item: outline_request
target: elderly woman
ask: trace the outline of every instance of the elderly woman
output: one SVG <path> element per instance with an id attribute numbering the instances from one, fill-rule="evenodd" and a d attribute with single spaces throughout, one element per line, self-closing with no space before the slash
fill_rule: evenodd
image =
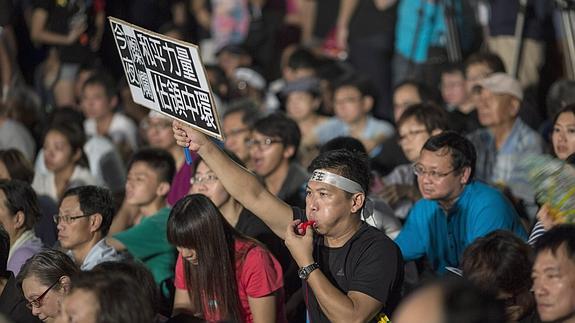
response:
<path id="1" fill-rule="evenodd" d="M 52 323 L 59 314 L 61 305 L 64 298 L 70 291 L 71 277 L 75 275 L 79 272 L 79 268 L 75 265 L 72 259 L 62 252 L 50 249 L 46 249 L 36 254 L 27 261 L 22 268 L 20 273 L 17 278 L 27 302 L 27 307 L 32 310 L 32 314 L 36 316 L 41 320 L 45 322 Z"/>
<path id="2" fill-rule="evenodd" d="M 36 195 L 28 183 L 17 180 L 0 180 L 0 223 L 8 233 L 10 240 L 10 249 L 8 259 L 7 269 L 17 275 L 25 261 L 36 253 L 40 251 L 43 245 L 41 240 L 35 236 L 34 230 L 34 226 L 40 216 L 40 212 Z"/>

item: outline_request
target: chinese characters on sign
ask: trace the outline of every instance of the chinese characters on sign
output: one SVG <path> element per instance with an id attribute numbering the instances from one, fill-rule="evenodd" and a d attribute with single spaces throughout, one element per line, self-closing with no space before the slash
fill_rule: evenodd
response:
<path id="1" fill-rule="evenodd" d="M 210 89 L 200 58 L 197 47 L 151 32 L 118 19 L 110 17 L 110 23 L 125 73 L 134 101 L 151 109 L 156 110 L 185 122 L 214 137 L 222 139 L 219 120 Z"/>

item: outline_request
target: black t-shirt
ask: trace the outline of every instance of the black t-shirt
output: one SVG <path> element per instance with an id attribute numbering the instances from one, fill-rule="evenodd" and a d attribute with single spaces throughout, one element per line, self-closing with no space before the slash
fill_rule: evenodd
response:
<path id="1" fill-rule="evenodd" d="M 316 0 L 316 15 L 313 33 L 315 37 L 322 39 L 326 37 L 335 26 L 338 14 L 340 4 L 340 0 Z"/>
<path id="2" fill-rule="evenodd" d="M 86 4 L 89 1 L 80 0 L 72 1 L 38 0 L 34 0 L 34 8 L 38 8 L 46 11 L 48 15 L 45 28 L 53 32 L 64 35 L 69 33 L 71 24 L 76 20 L 83 20 L 88 26 L 87 31 L 74 43 L 70 45 L 57 46 L 60 60 L 65 63 L 82 63 L 91 59 L 91 52 L 89 48 L 89 40 L 95 29 L 93 20 L 92 7 L 87 7 Z"/>
<path id="3" fill-rule="evenodd" d="M 400 250 L 396 244 L 382 232 L 362 222 L 359 229 L 350 240 L 346 242 L 344 246 L 337 248 L 330 248 L 324 245 L 321 236 L 314 240 L 314 258 L 319 265 L 322 272 L 333 285 L 345 294 L 350 291 L 360 292 L 376 299 L 384 304 L 379 314 L 375 316 L 372 322 L 376 322 L 385 313 L 389 318 L 399 302 L 401 286 L 403 281 L 403 260 Z M 330 322 L 322 311 L 311 289 L 304 282 L 304 299 L 306 303 L 311 323 Z M 293 219 L 307 220 L 304 210 L 293 208 Z"/>
<path id="4" fill-rule="evenodd" d="M 349 38 L 352 39 L 367 37 L 377 34 L 387 34 L 386 39 L 392 40 L 394 37 L 396 18 L 397 4 L 393 5 L 385 10 L 379 10 L 375 7 L 374 0 L 359 0 L 358 4 L 350 21 L 349 30 Z"/>

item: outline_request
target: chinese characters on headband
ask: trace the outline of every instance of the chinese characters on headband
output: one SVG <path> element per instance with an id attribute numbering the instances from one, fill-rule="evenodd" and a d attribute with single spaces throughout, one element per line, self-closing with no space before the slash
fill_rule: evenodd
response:
<path id="1" fill-rule="evenodd" d="M 209 84 L 200 60 L 197 47 L 173 40 L 156 34 L 114 18 L 109 18 L 118 50 L 134 101 L 151 109 L 159 111 L 183 121 L 216 138 L 222 139 L 217 112 L 210 91 Z"/>

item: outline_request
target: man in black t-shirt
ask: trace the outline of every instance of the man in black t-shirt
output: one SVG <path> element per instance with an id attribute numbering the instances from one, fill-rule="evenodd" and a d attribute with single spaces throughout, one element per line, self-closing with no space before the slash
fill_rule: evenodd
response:
<path id="1" fill-rule="evenodd" d="M 311 322 L 363 322 L 384 321 L 385 314 L 389 315 L 398 301 L 403 275 L 403 261 L 398 247 L 382 232 L 367 225 L 360 220 L 361 212 L 369 210 L 365 206 L 370 174 L 366 159 L 344 150 L 332 151 L 321 155 L 313 161 L 310 170 L 313 174 L 306 186 L 306 211 L 291 207 L 268 191 L 253 175 L 230 160 L 217 146 L 204 135 L 179 121 L 173 123 L 174 134 L 178 144 L 196 151 L 208 165 L 231 195 L 268 225 L 286 244 L 292 256 L 300 268 L 299 275 L 305 282 L 303 292 Z M 312 229 L 303 231 L 299 225 L 306 220 L 316 221 Z"/>

